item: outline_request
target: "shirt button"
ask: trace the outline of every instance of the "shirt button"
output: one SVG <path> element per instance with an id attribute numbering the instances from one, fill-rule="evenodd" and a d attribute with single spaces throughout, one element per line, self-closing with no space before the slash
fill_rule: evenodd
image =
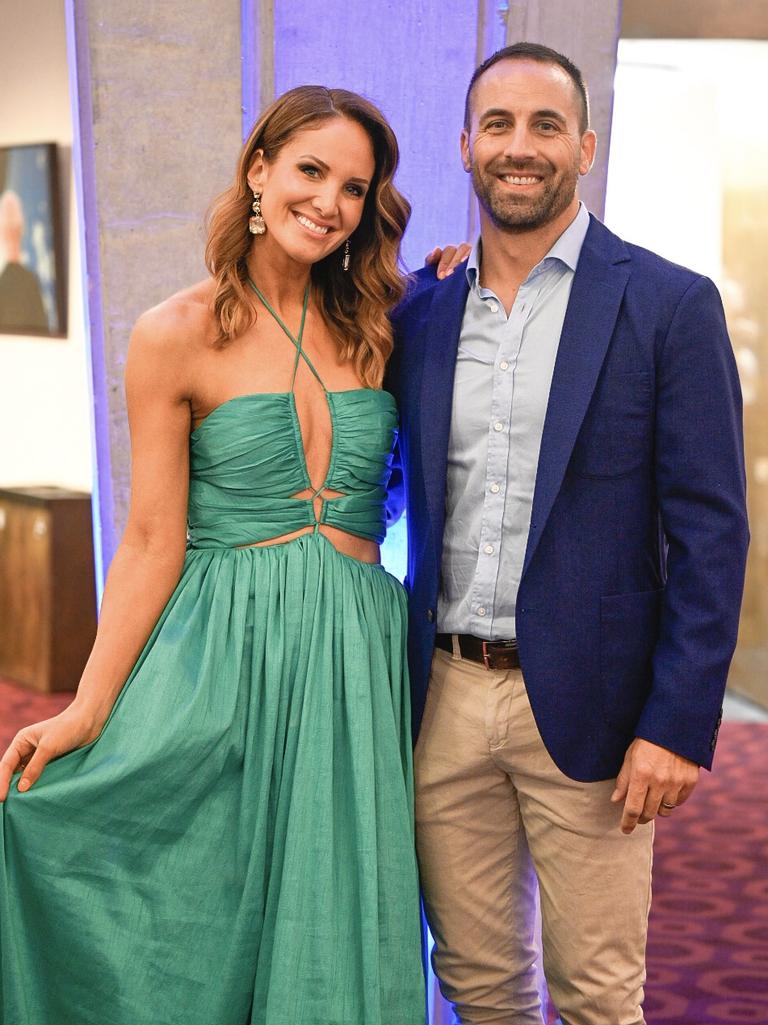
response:
<path id="1" fill-rule="evenodd" d="M 494 550 L 494 549 L 493 545 L 487 544 L 484 548 L 484 552 L 489 555 L 493 554 Z"/>
<path id="2" fill-rule="evenodd" d="M 504 426 L 502 422 L 498 421 L 493 425 L 495 431 L 497 432 L 501 432 L 503 430 Z"/>
<path id="3" fill-rule="evenodd" d="M 486 609 L 483 607 L 481 607 L 477 609 L 477 613 L 480 617 L 484 617 L 486 614 Z"/>
<path id="4" fill-rule="evenodd" d="M 494 302 L 490 302 L 489 307 L 490 311 L 494 314 L 498 312 L 499 308 L 498 304 Z"/>
<path id="5" fill-rule="evenodd" d="M 495 494 L 499 493 L 500 489 L 500 485 L 499 484 L 494 482 L 490 485 L 490 489 L 491 493 Z"/>
<path id="6" fill-rule="evenodd" d="M 434 621 L 434 612 L 431 608 L 426 610 L 426 617 L 428 622 L 431 623 Z"/>
<path id="7" fill-rule="evenodd" d="M 500 362 L 499 366 L 502 371 L 506 371 L 509 367 L 509 362 L 505 360 L 504 360 Z"/>

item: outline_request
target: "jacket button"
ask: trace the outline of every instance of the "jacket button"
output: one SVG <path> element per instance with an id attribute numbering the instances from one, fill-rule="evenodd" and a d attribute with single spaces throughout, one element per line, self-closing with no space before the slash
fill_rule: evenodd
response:
<path id="1" fill-rule="evenodd" d="M 431 623 L 434 621 L 434 610 L 430 608 L 431 609 L 427 609 L 426 613 L 426 617 L 428 622 Z"/>

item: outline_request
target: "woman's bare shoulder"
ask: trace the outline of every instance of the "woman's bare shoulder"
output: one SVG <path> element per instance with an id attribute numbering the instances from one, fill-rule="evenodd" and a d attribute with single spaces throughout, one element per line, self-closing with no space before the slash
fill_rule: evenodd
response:
<path id="1" fill-rule="evenodd" d="M 181 390 L 186 391 L 195 354 L 208 345 L 215 336 L 215 327 L 211 307 L 214 283 L 209 279 L 182 290 L 141 314 L 132 331 L 128 354 L 127 372 L 136 371 L 141 378 L 147 373 L 161 374 L 174 379 Z"/>
<path id="2" fill-rule="evenodd" d="M 211 279 L 207 279 L 178 292 L 141 314 L 135 325 L 132 338 L 147 346 L 185 347 L 208 343 L 216 332 L 212 311 L 213 283 Z"/>

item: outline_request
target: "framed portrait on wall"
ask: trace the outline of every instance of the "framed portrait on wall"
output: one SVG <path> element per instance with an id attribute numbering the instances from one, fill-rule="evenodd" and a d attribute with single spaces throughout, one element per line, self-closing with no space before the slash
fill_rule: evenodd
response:
<path id="1" fill-rule="evenodd" d="M 0 334 L 54 336 L 63 337 L 66 333 L 66 314 L 56 144 L 36 144 L 0 147 Z"/>

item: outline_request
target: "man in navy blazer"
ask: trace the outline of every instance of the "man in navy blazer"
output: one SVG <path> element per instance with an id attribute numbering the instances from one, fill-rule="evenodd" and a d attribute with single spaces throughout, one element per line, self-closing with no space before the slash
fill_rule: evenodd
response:
<path id="1" fill-rule="evenodd" d="M 398 400 L 401 419 L 400 452 L 408 518 L 409 655 L 417 745 L 415 753 L 417 840 L 427 914 L 435 941 L 434 964 L 444 993 L 464 1023 L 542 1023 L 536 992 L 533 914 L 537 880 L 541 901 L 545 974 L 565 1025 L 639 1025 L 642 1006 L 653 818 L 668 815 L 693 791 L 700 766 L 711 767 L 728 667 L 735 644 L 748 538 L 738 378 L 717 290 L 708 279 L 619 239 L 587 212 L 576 196 L 577 176 L 589 172 L 595 147 L 582 75 L 568 59 L 544 47 L 516 43 L 478 67 L 469 87 L 461 156 L 480 200 L 481 239 L 466 264 L 441 281 L 432 268 L 420 272 L 395 317 L 396 342 L 386 384 Z M 663 159 L 649 157 L 649 181 L 663 173 Z"/>

